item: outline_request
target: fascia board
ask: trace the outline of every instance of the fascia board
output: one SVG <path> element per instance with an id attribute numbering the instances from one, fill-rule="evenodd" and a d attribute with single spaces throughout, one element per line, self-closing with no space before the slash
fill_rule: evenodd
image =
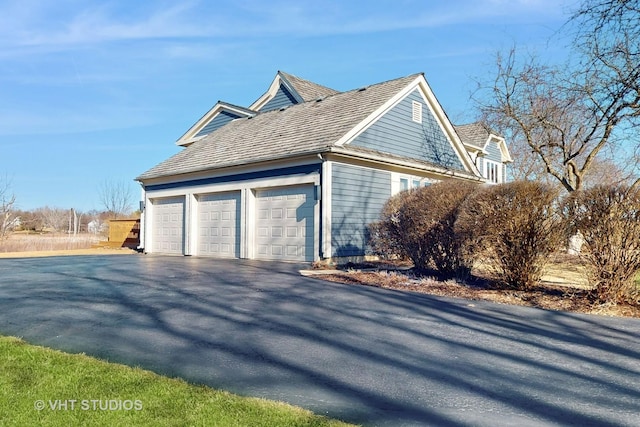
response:
<path id="1" fill-rule="evenodd" d="M 449 120 L 426 81 L 424 75 L 420 75 L 372 113 L 338 140 L 334 145 L 338 147 L 342 147 L 352 141 L 413 91 L 419 88 L 426 105 L 428 106 L 436 118 L 443 131 L 448 137 L 453 146 L 454 151 L 461 162 L 470 173 L 480 176 L 480 173 L 475 165 L 456 132 L 452 124 Z"/>
<path id="2" fill-rule="evenodd" d="M 419 78 L 419 85 L 426 103 L 431 109 L 438 121 L 444 132 L 448 137 L 453 146 L 455 152 L 462 164 L 466 167 L 468 171 L 477 176 L 481 176 L 480 172 L 465 147 L 455 129 L 435 95 L 422 74 Z"/>
<path id="3" fill-rule="evenodd" d="M 356 153 L 345 147 L 332 147 L 329 152 L 334 155 L 349 158 L 358 159 L 380 164 L 411 169 L 433 173 L 444 176 L 461 178 L 473 181 L 483 181 L 483 179 L 472 173 L 462 173 L 441 167 L 426 165 L 422 163 L 409 161 L 410 160 L 390 159 L 382 155 L 378 155 L 371 153 Z"/>
<path id="4" fill-rule="evenodd" d="M 193 137 L 203 128 L 217 115 L 222 111 L 229 111 L 247 117 L 256 115 L 258 112 L 221 101 L 219 101 L 204 115 L 181 137 L 176 141 L 176 145 L 185 146 L 197 141 L 203 137 Z"/>
<path id="5" fill-rule="evenodd" d="M 490 134 L 490 135 L 485 144 L 484 149 L 485 151 L 488 144 L 493 141 L 497 142 L 501 152 L 502 160 L 505 163 L 509 163 L 513 162 L 513 160 L 506 144 L 506 140 L 504 138 L 494 134 Z"/>
<path id="6" fill-rule="evenodd" d="M 257 111 L 261 108 L 270 100 L 275 96 L 281 84 L 285 86 L 298 102 L 304 102 L 304 101 L 290 83 L 281 74 L 279 70 L 277 74 L 272 82 L 268 90 L 259 98 L 250 105 L 248 109 Z"/>
<path id="7" fill-rule="evenodd" d="M 417 77 L 414 81 L 410 83 L 396 94 L 375 110 L 343 136 L 333 145 L 340 147 L 349 143 L 373 124 L 389 110 L 392 108 L 408 95 L 417 86 L 418 82 L 421 77 Z"/>

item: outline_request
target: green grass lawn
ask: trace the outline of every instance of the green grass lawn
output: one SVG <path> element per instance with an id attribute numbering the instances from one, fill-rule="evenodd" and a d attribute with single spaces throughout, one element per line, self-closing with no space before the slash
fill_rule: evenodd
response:
<path id="1" fill-rule="evenodd" d="M 346 424 L 315 415 L 308 411 L 283 403 L 254 398 L 247 398 L 201 386 L 191 385 L 182 380 L 167 378 L 145 370 L 106 362 L 80 354 L 75 355 L 28 344 L 17 338 L 0 336 L 0 426 L 232 426 L 341 426 Z"/>

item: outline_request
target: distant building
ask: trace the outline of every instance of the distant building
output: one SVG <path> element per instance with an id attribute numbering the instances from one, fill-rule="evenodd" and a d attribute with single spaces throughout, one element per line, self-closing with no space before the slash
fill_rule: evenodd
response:
<path id="1" fill-rule="evenodd" d="M 100 234 L 105 233 L 108 229 L 108 223 L 106 222 L 94 219 L 87 224 L 87 230 L 89 233 L 96 234 Z"/>

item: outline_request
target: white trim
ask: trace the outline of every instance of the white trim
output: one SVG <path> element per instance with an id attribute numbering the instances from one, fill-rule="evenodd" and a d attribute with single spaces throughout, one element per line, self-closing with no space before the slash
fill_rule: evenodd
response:
<path id="1" fill-rule="evenodd" d="M 183 146 L 187 146 L 205 137 L 207 135 L 196 137 L 197 133 L 199 132 L 222 111 L 227 111 L 245 117 L 255 116 L 258 112 L 249 113 L 247 109 L 220 101 L 219 101 L 206 113 L 193 125 L 176 141 L 176 145 Z"/>
<path id="2" fill-rule="evenodd" d="M 390 159 L 382 154 L 364 154 L 356 153 L 340 147 L 330 148 L 330 153 L 334 154 L 339 159 L 349 159 L 357 160 L 385 165 L 387 167 L 392 167 L 400 169 L 410 169 L 417 173 L 424 172 L 445 177 L 455 177 L 475 181 L 480 181 L 485 180 L 480 173 L 476 174 L 464 173 L 442 167 L 432 166 L 421 163 L 418 160 L 414 161 Z M 379 167 L 371 166 L 364 166 L 375 169 L 380 169 Z M 347 160 L 346 163 L 350 162 Z"/>
<path id="3" fill-rule="evenodd" d="M 255 239 L 256 217 L 255 213 L 256 209 L 256 189 L 246 188 L 244 189 L 246 196 L 246 206 L 244 212 L 245 216 L 240 220 L 244 225 L 244 232 L 245 230 L 244 238 L 246 259 L 256 259 L 255 246 Z"/>
<path id="4" fill-rule="evenodd" d="M 414 175 L 392 172 L 391 177 L 391 195 L 394 196 L 402 191 L 416 189 L 435 182 L 438 182 L 438 180 Z M 401 184 L 401 180 L 407 180 L 407 189 L 402 189 Z M 416 181 L 418 184 L 417 188 L 415 185 Z"/>
<path id="5" fill-rule="evenodd" d="M 185 232 L 184 241 L 184 255 L 197 255 L 197 241 L 198 237 L 197 232 L 198 210 L 197 199 L 193 193 L 188 193 L 185 197 L 184 231 Z"/>
<path id="6" fill-rule="evenodd" d="M 425 103 L 443 132 L 447 137 L 456 155 L 466 170 L 477 177 L 481 177 L 481 173 L 475 165 L 468 152 L 432 91 L 423 75 L 419 75 L 404 88 L 382 105 L 349 131 L 334 144 L 337 148 L 349 143 L 359 135 L 371 126 L 380 118 L 403 100 L 411 93 L 415 90 L 418 89 Z"/>
<path id="7" fill-rule="evenodd" d="M 391 109 L 400 102 L 417 87 L 418 83 L 422 76 L 419 76 L 386 102 L 380 107 L 374 111 L 362 121 L 354 127 L 336 142 L 334 145 L 340 147 L 350 142 L 358 135 L 364 131 L 373 124 L 389 110 Z"/>
<path id="8" fill-rule="evenodd" d="M 487 183 L 494 184 L 498 184 L 504 182 L 503 176 L 502 169 L 503 164 L 486 158 L 483 158 L 483 173 Z M 489 165 L 495 167 L 496 177 L 495 175 L 496 181 L 492 180 L 489 174 Z"/>
<path id="9" fill-rule="evenodd" d="M 453 125 L 448 118 L 442 107 L 427 82 L 423 75 L 418 83 L 426 104 L 431 112 L 437 120 L 436 121 L 445 135 L 447 136 L 460 162 L 465 166 L 466 170 L 479 177 L 481 176 L 480 172 L 462 142 Z"/>
<path id="10" fill-rule="evenodd" d="M 280 87 L 280 85 L 284 85 L 285 87 L 298 102 L 298 103 L 305 102 L 302 98 L 298 93 L 290 82 L 278 71 L 268 90 L 260 97 L 249 106 L 249 109 L 252 110 L 258 111 L 266 104 L 275 97 Z"/>
<path id="11" fill-rule="evenodd" d="M 501 152 L 502 159 L 502 163 L 509 163 L 513 162 L 509 151 L 504 138 L 493 134 L 491 134 L 484 146 L 484 151 L 490 142 L 496 142 Z"/>
<path id="12" fill-rule="evenodd" d="M 280 158 L 247 164 L 241 164 L 217 168 L 186 173 L 169 175 L 155 178 L 151 178 L 139 180 L 146 186 L 170 183 L 183 182 L 200 179 L 223 177 L 250 173 L 267 171 L 275 169 L 283 169 L 298 166 L 305 166 L 313 164 L 319 164 L 318 154 L 314 152 L 293 156 L 289 158 Z"/>
<path id="13" fill-rule="evenodd" d="M 323 162 L 322 167 L 322 198 L 321 202 L 323 209 L 321 213 L 322 219 L 323 240 L 322 244 L 323 252 L 322 254 L 324 258 L 330 258 L 332 253 L 332 241 L 331 237 L 332 225 L 331 217 L 332 213 L 332 205 L 331 201 L 332 187 L 332 178 L 333 162 L 328 160 Z"/>

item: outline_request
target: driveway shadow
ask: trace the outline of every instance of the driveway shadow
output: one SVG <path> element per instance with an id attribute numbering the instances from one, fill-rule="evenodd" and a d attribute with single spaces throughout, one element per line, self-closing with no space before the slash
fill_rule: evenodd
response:
<path id="1" fill-rule="evenodd" d="M 82 257 L 0 260 L 0 333 L 24 337 L 28 341 L 71 352 L 81 352 L 242 394 L 286 401 L 329 416 L 368 425 L 602 425 L 621 426 L 634 424 L 640 411 L 640 321 L 636 319 L 608 318 L 429 296 L 361 286 L 341 285 L 298 275 L 299 265 L 251 261 L 142 256 Z"/>

